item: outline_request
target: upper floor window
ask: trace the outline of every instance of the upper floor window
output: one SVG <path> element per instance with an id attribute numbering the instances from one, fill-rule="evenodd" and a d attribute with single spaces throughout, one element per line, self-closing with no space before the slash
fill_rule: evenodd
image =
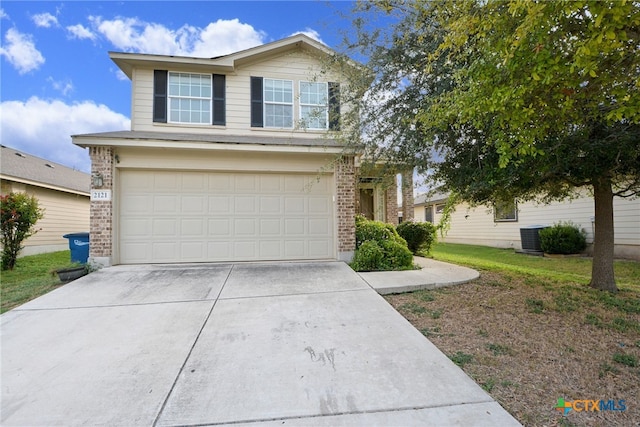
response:
<path id="1" fill-rule="evenodd" d="M 226 75 L 173 72 L 169 72 L 165 70 L 154 70 L 153 107 L 153 121 L 157 123 L 200 124 L 225 125 L 226 121 Z"/>
<path id="2" fill-rule="evenodd" d="M 293 82 L 289 80 L 284 80 L 270 79 L 264 78 L 264 126 L 270 128 L 293 128 Z"/>
<path id="3" fill-rule="evenodd" d="M 252 76 L 250 80 L 250 126 L 256 128 L 269 128 L 292 129 L 294 125 L 294 109 L 298 107 L 298 115 L 301 127 L 314 130 L 324 130 L 328 129 L 336 131 L 340 129 L 340 84 L 335 82 L 299 82 L 298 94 L 294 96 L 293 81 Z M 294 97 L 298 105 L 294 107 Z"/>
<path id="4" fill-rule="evenodd" d="M 308 129 L 328 129 L 328 83 L 304 82 L 300 82 L 300 119 L 302 127 Z"/>
<path id="5" fill-rule="evenodd" d="M 211 124 L 211 112 L 212 76 L 209 74 L 204 74 L 182 73 L 170 72 L 168 81 L 169 117 L 169 121 L 177 123 L 186 123 Z"/>

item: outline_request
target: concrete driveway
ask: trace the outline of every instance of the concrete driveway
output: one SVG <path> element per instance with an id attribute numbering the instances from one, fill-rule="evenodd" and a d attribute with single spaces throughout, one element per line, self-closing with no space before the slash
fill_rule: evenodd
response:
<path id="1" fill-rule="evenodd" d="M 156 425 L 160 426 L 237 424 L 242 425 L 520 425 L 510 415 L 402 317 L 343 262 L 293 263 L 127 266 L 110 267 L 80 279 L 0 316 L 2 368 L 1 425 Z"/>

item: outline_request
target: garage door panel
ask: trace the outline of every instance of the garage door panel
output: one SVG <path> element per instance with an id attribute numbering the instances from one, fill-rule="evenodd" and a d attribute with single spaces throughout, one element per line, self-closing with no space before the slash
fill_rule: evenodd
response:
<path id="1" fill-rule="evenodd" d="M 282 230 L 281 221 L 278 217 L 274 219 L 259 219 L 259 235 L 264 236 L 280 236 Z"/>
<path id="2" fill-rule="evenodd" d="M 209 196 L 209 213 L 214 214 L 220 214 L 229 215 L 233 213 L 232 208 L 233 204 L 231 196 Z M 214 191 L 213 189 L 209 191 Z"/>
<path id="3" fill-rule="evenodd" d="M 196 242 L 182 242 L 180 245 L 180 259 L 185 262 L 197 262 L 201 260 L 206 256 L 205 251 L 205 243 L 201 241 Z"/>
<path id="4" fill-rule="evenodd" d="M 191 215 L 204 215 L 206 212 L 206 197 L 203 195 L 196 196 L 192 195 L 183 195 L 181 198 L 181 213 Z"/>
<path id="5" fill-rule="evenodd" d="M 205 231 L 205 222 L 203 218 L 190 218 L 186 219 L 182 219 L 180 222 L 180 235 L 186 237 L 192 237 L 203 238 Z"/>
<path id="6" fill-rule="evenodd" d="M 179 213 L 179 199 L 177 195 L 170 195 L 161 194 L 153 196 L 153 209 L 152 214 L 175 214 Z"/>
<path id="7" fill-rule="evenodd" d="M 315 259 L 334 257 L 333 186 L 331 177 L 296 174 L 188 172 L 183 171 L 120 171 L 119 204 L 120 208 L 119 227 L 119 243 L 120 263 L 170 262 L 190 262 L 256 260 Z"/>
<path id="8" fill-rule="evenodd" d="M 231 225 L 230 227 L 231 219 L 210 219 L 208 222 L 209 227 L 208 231 L 208 235 L 215 238 L 226 237 L 231 237 Z"/>
<path id="9" fill-rule="evenodd" d="M 145 237 L 151 234 L 151 220 L 147 218 L 130 218 L 121 221 L 120 225 L 121 233 L 128 236 L 134 237 Z"/>

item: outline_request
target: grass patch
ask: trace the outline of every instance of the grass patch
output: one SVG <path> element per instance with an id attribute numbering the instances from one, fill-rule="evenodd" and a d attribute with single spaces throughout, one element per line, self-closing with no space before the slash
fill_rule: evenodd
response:
<path id="1" fill-rule="evenodd" d="M 539 314 L 543 313 L 545 306 L 544 308 L 544 303 L 543 301 L 539 299 L 535 299 L 527 298 L 525 302 L 528 308 L 529 312 L 537 314 Z"/>
<path id="2" fill-rule="evenodd" d="M 14 270 L 1 272 L 0 289 L 1 308 L 0 313 L 3 313 L 15 307 L 44 294 L 58 287 L 61 283 L 56 275 L 51 273 L 53 270 L 70 266 L 70 251 L 60 251 L 56 252 L 22 257 L 18 259 Z"/>
<path id="3" fill-rule="evenodd" d="M 560 281 L 569 281 L 582 284 L 588 284 L 591 277 L 591 267 L 592 263 L 590 258 L 550 258 L 530 256 L 516 253 L 511 249 L 501 249 L 482 246 L 442 243 L 437 243 L 432 249 L 431 253 L 434 259 L 447 262 L 451 262 L 481 269 L 504 272 L 512 272 Z M 640 292 L 640 270 L 636 261 L 617 260 L 613 263 L 617 283 L 620 289 L 633 289 Z M 637 308 L 640 309 L 640 301 Z"/>
<path id="4" fill-rule="evenodd" d="M 640 402 L 640 269 L 640 262 L 616 261 L 615 270 L 620 291 L 614 295 L 587 287 L 591 272 L 591 260 L 578 258 L 541 258 L 516 254 L 511 251 L 475 246 L 440 244 L 434 250 L 434 258 L 479 269 L 481 273 L 479 279 L 466 284 L 428 291 L 430 296 L 425 298 L 422 293 L 410 293 L 384 297 L 395 307 L 413 303 L 426 309 L 420 316 L 407 316 L 410 322 L 524 425 L 570 425 L 566 419 L 550 408 L 557 397 L 574 398 L 581 396 L 610 396 L 613 390 L 619 390 L 623 399 Z M 626 411 L 615 414 L 615 425 L 636 425 L 640 415 L 640 407 L 628 405 Z M 436 319 L 430 314 L 438 311 L 445 314 Z"/>
<path id="5" fill-rule="evenodd" d="M 453 354 L 448 356 L 450 360 L 460 367 L 464 367 L 467 364 L 473 361 L 474 357 L 472 354 L 468 354 L 461 351 L 457 351 L 457 352 Z"/>
<path id="6" fill-rule="evenodd" d="M 613 360 L 616 362 L 626 366 L 634 368 L 638 366 L 638 359 L 635 355 L 620 353 L 615 353 L 613 356 Z"/>
<path id="7" fill-rule="evenodd" d="M 491 343 L 486 345 L 486 348 L 492 352 L 494 356 L 507 355 L 511 355 L 512 351 L 510 347 L 505 345 Z"/>

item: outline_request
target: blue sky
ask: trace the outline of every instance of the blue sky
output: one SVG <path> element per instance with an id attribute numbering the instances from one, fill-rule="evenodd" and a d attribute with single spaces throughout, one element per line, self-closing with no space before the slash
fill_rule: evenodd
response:
<path id="1" fill-rule="evenodd" d="M 62 1 L 5 1 L 0 2 L 0 136 L 3 144 L 84 171 L 90 171 L 90 164 L 87 152 L 71 143 L 70 135 L 128 129 L 130 125 L 130 82 L 107 56 L 109 51 L 164 54 L 209 57 L 226 54 L 283 38 L 301 31 L 337 50 L 342 39 L 340 31 L 350 28 L 350 23 L 341 12 L 347 12 L 352 5 L 345 1 L 195 1 Z"/>

